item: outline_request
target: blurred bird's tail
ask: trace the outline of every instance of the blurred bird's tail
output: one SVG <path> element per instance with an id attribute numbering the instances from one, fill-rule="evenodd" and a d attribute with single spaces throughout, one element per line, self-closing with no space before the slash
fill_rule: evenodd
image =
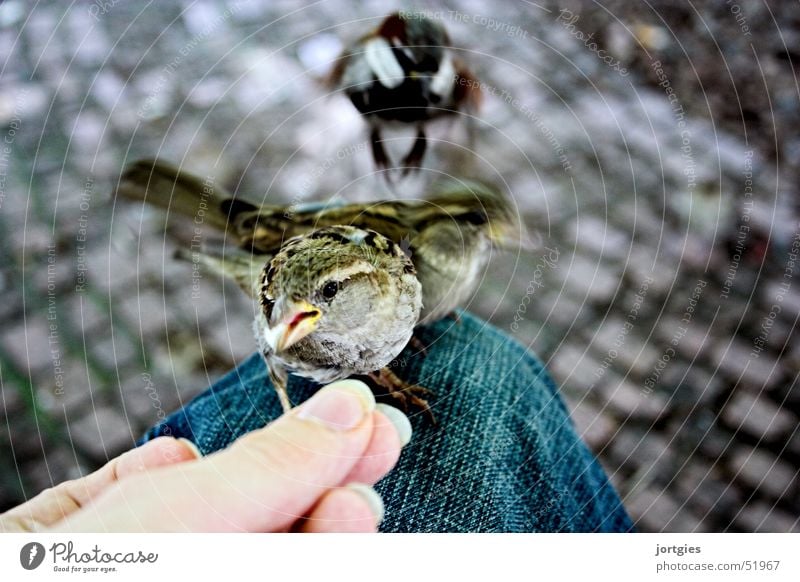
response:
<path id="1" fill-rule="evenodd" d="M 144 159 L 136 162 L 127 168 L 122 174 L 116 191 L 116 195 L 132 200 L 139 200 L 166 209 L 170 214 L 176 213 L 194 220 L 197 225 L 204 224 L 224 231 L 228 222 L 228 213 L 231 209 L 231 194 L 216 185 L 211 177 L 203 179 L 166 162 L 155 159 Z"/>

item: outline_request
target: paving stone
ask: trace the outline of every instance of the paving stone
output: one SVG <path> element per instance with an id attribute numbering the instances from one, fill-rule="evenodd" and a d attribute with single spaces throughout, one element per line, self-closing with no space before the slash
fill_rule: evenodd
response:
<path id="1" fill-rule="evenodd" d="M 68 359 L 63 367 L 63 374 L 58 377 L 49 376 L 46 381 L 37 384 L 37 392 L 39 400 L 44 409 L 52 414 L 54 418 L 61 419 L 65 413 L 71 417 L 81 412 L 91 408 L 92 390 L 96 396 L 101 389 L 95 378 L 90 379 L 88 370 L 85 363 L 75 359 Z"/>
<path id="2" fill-rule="evenodd" d="M 726 384 L 718 375 L 714 375 L 708 370 L 697 364 L 691 365 L 683 360 L 672 361 L 665 369 L 659 385 L 673 393 L 673 401 L 676 407 L 681 406 L 685 409 L 693 409 L 713 403 L 725 388 Z"/>
<path id="3" fill-rule="evenodd" d="M 144 289 L 140 294 L 133 290 L 116 305 L 120 313 L 133 331 L 146 337 L 163 334 L 168 325 L 174 324 L 174 319 L 170 312 L 165 310 L 164 296 L 157 290 Z"/>
<path id="4" fill-rule="evenodd" d="M 769 390 L 775 387 L 783 371 L 781 366 L 764 351 L 753 357 L 751 346 L 741 340 L 734 340 L 729 346 L 727 342 L 722 342 L 714 349 L 714 356 L 719 365 L 720 371 L 725 374 L 734 381 L 739 380 L 750 387 Z"/>
<path id="5" fill-rule="evenodd" d="M 139 435 L 132 432 L 124 416 L 114 409 L 104 405 L 98 405 L 97 407 L 89 411 L 80 418 L 71 423 L 70 436 L 74 445 L 94 460 L 100 462 L 113 458 L 125 450 L 133 447 Z"/>
<path id="6" fill-rule="evenodd" d="M 618 291 L 618 287 L 620 280 L 617 273 L 613 270 L 599 267 L 597 261 L 582 256 L 576 255 L 571 265 L 566 257 L 560 262 L 564 265 L 557 270 L 557 276 L 563 279 L 571 294 L 578 298 L 603 305 L 609 303 L 615 296 Z"/>
<path id="7" fill-rule="evenodd" d="M 111 334 L 104 333 L 92 341 L 93 345 L 91 349 L 91 353 L 106 370 L 113 371 L 126 367 L 135 359 L 140 357 L 141 346 L 133 344 L 125 334 L 118 332 Z"/>
<path id="8" fill-rule="evenodd" d="M 648 245 L 636 244 L 630 248 L 630 252 L 626 259 L 625 268 L 631 279 L 632 285 L 638 291 L 647 281 L 647 286 L 645 303 L 653 303 L 654 299 L 669 293 L 676 285 L 680 284 L 680 279 L 676 278 L 677 263 L 673 263 L 664 257 L 657 255 L 655 250 Z"/>
<path id="9" fill-rule="evenodd" d="M 758 397 L 745 391 L 739 391 L 725 408 L 723 416 L 734 430 L 740 427 L 747 432 L 754 436 L 771 440 L 797 426 L 797 419 L 787 411 L 780 408 L 764 395 Z"/>
<path id="10" fill-rule="evenodd" d="M 639 379 L 643 378 L 651 372 L 660 354 L 656 348 L 624 327 L 626 321 L 616 318 L 607 322 L 598 330 L 591 345 L 596 351 L 601 362 L 612 364 L 619 373 Z"/>
<path id="11" fill-rule="evenodd" d="M 549 363 L 550 370 L 556 380 L 560 384 L 567 382 L 579 390 L 587 390 L 594 386 L 597 380 L 595 373 L 598 368 L 599 364 L 592 356 L 577 347 L 567 345 L 558 350 Z"/>
<path id="12" fill-rule="evenodd" d="M 243 314 L 230 311 L 219 323 L 215 331 L 209 338 L 209 343 L 219 352 L 230 358 L 230 362 L 239 362 L 258 350 L 253 331 L 251 314 Z"/>
<path id="13" fill-rule="evenodd" d="M 626 506 L 636 523 L 637 527 L 646 531 L 673 532 L 685 533 L 690 532 L 701 532 L 706 530 L 698 517 L 692 515 L 686 506 L 681 507 L 682 503 L 667 492 L 654 489 L 647 489 L 638 494 L 632 499 L 626 500 Z"/>
<path id="14" fill-rule="evenodd" d="M 53 366 L 51 347 L 49 341 L 51 331 L 47 320 L 43 316 L 27 317 L 27 322 L 19 322 L 9 329 L 5 330 L 2 336 L 3 347 L 16 365 L 23 371 L 32 370 L 44 370 Z"/>
<path id="15" fill-rule="evenodd" d="M 0 386 L 0 421 L 8 416 L 11 416 L 19 413 L 23 405 L 23 403 L 17 388 L 9 382 L 4 382 L 2 386 Z"/>
<path id="16" fill-rule="evenodd" d="M 587 252 L 600 257 L 606 256 L 616 259 L 624 259 L 628 252 L 630 244 L 629 236 L 623 231 L 606 222 L 599 217 L 589 216 L 582 216 L 572 225 L 570 234 L 571 240 L 575 240 L 577 246 Z"/>
<path id="17" fill-rule="evenodd" d="M 704 417 L 705 424 L 702 427 L 695 430 L 696 438 L 692 441 L 700 443 L 700 450 L 706 455 L 711 458 L 718 458 L 725 454 L 730 454 L 739 447 L 735 436 L 732 432 L 725 430 L 721 430 L 718 426 L 718 420 L 716 411 L 706 411 Z"/>
<path id="18" fill-rule="evenodd" d="M 795 533 L 800 531 L 800 520 L 788 513 L 764 501 L 756 501 L 749 504 L 741 509 L 741 511 L 736 520 L 737 525 L 747 532 Z"/>
<path id="19" fill-rule="evenodd" d="M 551 294 L 543 294 L 536 305 L 536 310 L 542 323 L 546 325 L 563 336 L 570 327 L 574 330 L 582 327 L 593 319 L 593 312 L 590 306 L 566 294 L 557 291 Z"/>
<path id="20" fill-rule="evenodd" d="M 29 489 L 26 493 L 30 496 L 36 495 L 43 490 L 54 486 L 70 478 L 77 465 L 74 454 L 66 447 L 52 446 L 47 448 L 46 453 L 39 459 L 27 463 L 21 468 L 28 479 Z"/>
<path id="21" fill-rule="evenodd" d="M 677 316 L 668 316 L 659 322 L 656 334 L 662 342 L 663 349 L 662 354 L 670 347 L 677 353 L 691 361 L 702 363 L 712 347 L 714 342 L 714 334 L 709 332 L 707 327 L 701 322 L 692 319 L 688 325 L 681 319 L 685 316 L 681 314 Z"/>
<path id="22" fill-rule="evenodd" d="M 653 421 L 668 413 L 671 405 L 666 397 L 658 391 L 648 391 L 644 385 L 639 385 L 609 373 L 605 379 L 602 390 L 604 396 L 609 407 L 617 412 L 623 419 L 632 416 L 638 419 Z"/>
<path id="23" fill-rule="evenodd" d="M 798 290 L 799 284 L 792 285 L 787 291 L 781 284 L 786 281 L 782 280 L 767 282 L 763 292 L 764 304 L 767 314 L 772 305 L 779 304 L 784 318 L 788 316 L 793 319 L 800 314 L 800 290 Z M 795 274 L 800 273 L 800 268 L 796 268 Z"/>
<path id="24" fill-rule="evenodd" d="M 139 276 L 139 267 L 135 258 L 124 255 L 115 245 L 104 245 L 95 241 L 87 243 L 85 254 L 86 278 L 86 284 L 96 289 L 107 292 L 112 286 L 116 289 L 126 292 L 130 291 L 131 287 Z"/>
<path id="25" fill-rule="evenodd" d="M 738 473 L 738 477 L 747 484 L 764 492 L 776 499 L 784 497 L 791 499 L 797 484 L 797 469 L 785 462 L 778 459 L 762 449 L 752 449 L 748 447 L 739 447 L 734 452 L 730 462 L 732 470 Z"/>
<path id="26" fill-rule="evenodd" d="M 64 296 L 63 301 L 64 306 L 63 310 L 71 325 L 78 334 L 85 334 L 94 332 L 101 329 L 104 331 L 110 327 L 110 317 L 109 310 L 100 306 L 87 295 L 83 293 L 72 293 Z"/>
<path id="27" fill-rule="evenodd" d="M 120 388 L 121 394 L 125 404 L 127 414 L 138 421 L 143 426 L 150 426 L 160 421 L 179 406 L 180 399 L 178 390 L 172 381 L 167 376 L 158 374 L 154 375 L 146 372 L 141 372 L 138 374 L 129 376 L 122 384 Z"/>
<path id="28" fill-rule="evenodd" d="M 579 435 L 592 450 L 599 450 L 608 444 L 617 429 L 616 423 L 607 415 L 603 409 L 598 407 L 586 399 L 575 401 L 568 399 L 571 416 Z"/>
<path id="29" fill-rule="evenodd" d="M 729 515 L 737 512 L 742 505 L 742 499 L 736 487 L 722 477 L 720 472 L 721 468 L 714 464 L 714 460 L 706 459 L 699 455 L 694 455 L 692 459 L 681 469 L 680 478 L 675 481 L 676 490 L 678 498 L 685 500 L 700 515 Z"/>
<path id="30" fill-rule="evenodd" d="M 22 298 L 15 290 L 11 289 L 9 284 L 9 288 L 0 293 L 0 321 L 4 321 L 6 327 L 12 322 L 20 318 L 23 311 Z M 12 276 L 6 271 L 1 277 L 7 282 Z"/>
<path id="31" fill-rule="evenodd" d="M 666 439 L 662 435 L 646 433 L 641 429 L 629 429 L 616 434 L 610 443 L 611 449 L 610 454 L 619 465 L 641 474 L 647 473 L 647 479 L 652 480 L 658 475 L 657 466 L 670 466 L 673 459 L 673 454 Z M 632 481 L 625 489 L 635 489 L 638 484 Z"/>
<path id="32" fill-rule="evenodd" d="M 204 277 L 198 280 L 184 285 L 180 285 L 171 290 L 171 308 L 175 310 L 182 323 L 190 324 L 194 328 L 199 321 L 201 326 L 220 319 L 223 313 L 225 300 L 236 296 L 236 293 L 242 293 L 237 289 L 223 291 L 223 286 L 216 280 Z"/>

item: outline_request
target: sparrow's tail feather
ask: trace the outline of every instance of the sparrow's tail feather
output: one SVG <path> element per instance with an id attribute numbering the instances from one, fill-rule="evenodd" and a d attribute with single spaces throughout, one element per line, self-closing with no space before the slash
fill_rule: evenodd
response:
<path id="1" fill-rule="evenodd" d="M 228 252 L 219 256 L 212 254 L 206 249 L 202 251 L 180 248 L 175 251 L 175 257 L 190 262 L 194 265 L 201 265 L 212 272 L 220 276 L 232 279 L 250 296 L 257 297 L 261 272 L 265 263 L 265 257 L 246 256 L 237 252 Z"/>
<path id="2" fill-rule="evenodd" d="M 191 218 L 198 224 L 205 224 L 224 231 L 228 223 L 228 212 L 231 208 L 232 195 L 215 184 L 212 178 L 203 179 L 163 161 L 155 159 L 144 159 L 134 163 L 123 172 L 115 194 L 132 200 L 138 200 L 167 209 L 170 214 L 175 213 Z"/>

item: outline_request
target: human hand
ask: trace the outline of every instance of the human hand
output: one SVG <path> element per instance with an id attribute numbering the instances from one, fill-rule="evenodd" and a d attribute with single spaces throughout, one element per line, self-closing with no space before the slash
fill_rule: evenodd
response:
<path id="1" fill-rule="evenodd" d="M 0 531 L 53 531 L 68 532 L 145 531 L 244 531 L 375 532 L 384 510 L 379 496 L 371 487 L 395 465 L 402 447 L 412 436 L 408 419 L 398 409 L 376 404 L 372 393 L 362 382 L 346 380 L 324 387 L 309 400 L 262 429 L 247 434 L 226 449 L 202 458 L 190 442 L 163 436 L 119 456 L 91 475 L 50 488 L 26 503 L 0 515 Z"/>

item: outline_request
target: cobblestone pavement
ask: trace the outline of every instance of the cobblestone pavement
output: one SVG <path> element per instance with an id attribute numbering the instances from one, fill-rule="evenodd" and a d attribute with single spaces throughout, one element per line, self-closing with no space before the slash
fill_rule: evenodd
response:
<path id="1" fill-rule="evenodd" d="M 562 387 L 580 432 L 604 465 L 643 531 L 800 531 L 798 344 L 794 330 L 800 313 L 798 191 L 798 83 L 792 64 L 799 60 L 800 28 L 792 2 L 687 3 L 487 2 L 463 0 L 426 5 L 437 12 L 485 84 L 474 156 L 464 149 L 463 127 L 446 123 L 435 129 L 429 168 L 475 173 L 510 189 L 532 231 L 542 235 L 542 251 L 493 260 L 486 283 L 468 306 L 540 354 Z M 4 428 L 0 433 L 0 507 L 7 507 L 53 483 L 85 473 L 133 444 L 145 428 L 190 398 L 255 348 L 249 330 L 253 307 L 234 286 L 205 275 L 193 284 L 191 266 L 172 259 L 176 239 L 188 233 L 181 225 L 166 227 L 164 213 L 116 202 L 108 194 L 126 160 L 160 154 L 255 200 L 369 199 L 393 195 L 373 176 L 362 124 L 344 97 L 327 95 L 321 79 L 342 38 L 354 38 L 388 11 L 387 3 L 326 1 L 306 10 L 289 1 L 38 3 L 32 13 L 22 0 L 5 0 L 0 12 L 0 235 L 0 371 Z M 417 196 L 431 173 L 425 172 L 395 195 Z"/>

